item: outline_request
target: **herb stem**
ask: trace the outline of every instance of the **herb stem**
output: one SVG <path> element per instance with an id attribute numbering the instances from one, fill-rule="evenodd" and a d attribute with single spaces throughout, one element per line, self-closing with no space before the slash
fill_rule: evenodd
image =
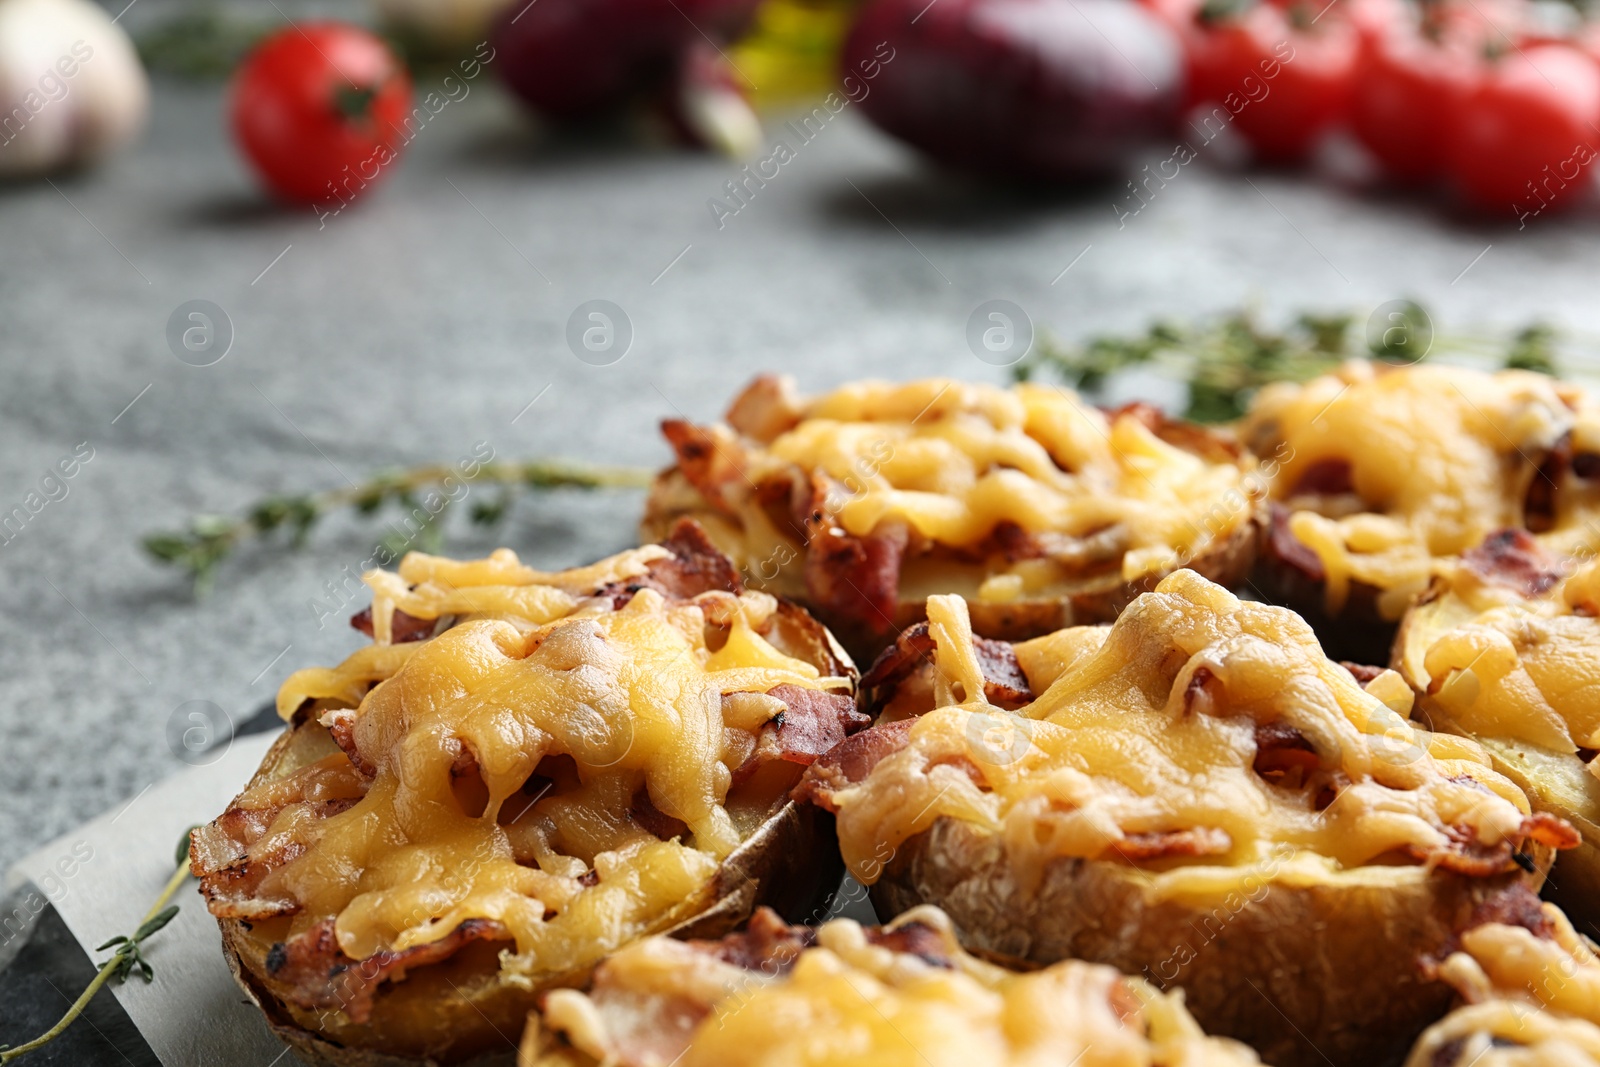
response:
<path id="1" fill-rule="evenodd" d="M 100 969 L 93 980 L 62 1017 L 50 1030 L 35 1039 L 15 1048 L 0 1051 L 0 1064 L 8 1063 L 51 1042 L 67 1029 L 83 1012 L 99 991 L 110 979 L 123 958 L 115 953 Z M 175 871 L 158 898 L 141 921 L 141 927 L 151 922 L 161 911 L 189 875 L 189 862 L 186 857 Z"/>

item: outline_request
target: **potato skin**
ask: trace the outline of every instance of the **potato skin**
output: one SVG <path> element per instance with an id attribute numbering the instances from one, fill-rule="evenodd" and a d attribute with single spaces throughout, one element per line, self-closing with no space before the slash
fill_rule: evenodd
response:
<path id="1" fill-rule="evenodd" d="M 1252 574 L 1252 589 L 1270 603 L 1290 608 L 1311 625 L 1326 654 L 1333 659 L 1369 665 L 1386 665 L 1397 631 L 1398 621 L 1384 619 L 1377 607 L 1379 589 L 1363 582 L 1352 580 L 1342 609 L 1335 614 L 1327 609 L 1325 580 L 1320 576 L 1309 572 L 1293 558 L 1276 550 L 1277 538 L 1288 534 L 1273 527 L 1279 519 L 1272 517 L 1262 535 Z"/>
<path id="2" fill-rule="evenodd" d="M 1021 641 L 1043 636 L 1069 626 L 1111 622 L 1138 596 L 1153 589 L 1167 573 L 1156 573 L 1128 583 L 1117 573 L 1085 579 L 1070 593 L 1048 600 L 1024 600 L 1002 603 L 967 600 L 974 633 L 992 639 Z M 727 517 L 709 507 L 675 467 L 659 474 L 639 530 L 645 544 L 661 538 L 681 517 L 698 522 L 722 551 L 744 569 L 741 544 Z M 868 664 L 895 639 L 899 631 L 926 619 L 925 599 L 901 597 L 889 632 L 877 631 L 808 603 L 802 590 L 785 590 L 825 625 L 858 663 Z M 1255 515 L 1220 542 L 1183 564 L 1211 581 L 1233 589 L 1249 577 L 1260 539 L 1262 519 Z M 745 574 L 755 588 L 763 588 L 760 575 Z"/>
<path id="3" fill-rule="evenodd" d="M 1017 884 L 999 836 L 956 819 L 943 818 L 901 845 L 871 892 L 880 915 L 893 915 L 919 903 L 934 903 L 952 916 L 970 949 L 1046 964 L 1070 957 L 1108 964 L 1162 986 L 1181 985 L 1189 1009 L 1207 1032 L 1247 1042 L 1275 1067 L 1398 1062 L 1417 1035 L 1449 1008 L 1454 994 L 1447 985 L 1425 979 L 1418 961 L 1443 947 L 1479 906 L 1527 879 L 1518 873 L 1479 879 L 1416 867 L 1372 868 L 1394 875 L 1336 884 L 1293 884 L 1287 878 L 1265 877 L 1207 901 L 1150 898 L 1148 873 L 1119 863 L 1063 858 L 1047 864 L 1038 890 L 1028 894 Z"/>
<path id="4" fill-rule="evenodd" d="M 437 1065 L 512 1063 L 525 1018 L 545 990 L 584 983 L 591 967 L 550 971 L 514 983 L 498 973 L 498 944 L 476 942 L 442 963 L 416 968 L 402 980 L 383 985 L 375 997 L 370 1022 L 356 1026 L 339 1013 L 322 1014 L 290 1004 L 273 984 L 266 962 L 273 941 L 239 920 L 219 918 L 224 954 L 238 984 L 265 1015 L 271 1028 L 309 1062 L 344 1067 L 433 1067 Z M 655 932 L 680 937 L 717 938 L 736 929 L 761 903 L 772 907 L 791 921 L 809 921 L 838 882 L 843 872 L 831 814 L 786 800 L 745 843 L 726 859 L 704 894 L 673 911 Z M 250 786 L 283 773 L 327 751 L 326 731 L 310 720 L 289 729 L 273 744 Z"/>
<path id="5" fill-rule="evenodd" d="M 1463 727 L 1431 699 L 1421 678 L 1414 675 L 1413 664 L 1419 664 L 1428 646 L 1450 626 L 1439 621 L 1441 614 L 1449 618 L 1446 588 L 1438 582 L 1407 611 L 1394 642 L 1390 664 L 1418 694 L 1414 717 L 1434 730 L 1469 738 L 1479 744 L 1489 756 L 1494 769 L 1524 791 L 1534 809 L 1561 817 L 1578 829 L 1583 843 L 1558 855 L 1543 896 L 1562 908 L 1582 934 L 1600 939 L 1600 782 L 1577 755 L 1552 751 L 1526 742 L 1482 736 Z"/>

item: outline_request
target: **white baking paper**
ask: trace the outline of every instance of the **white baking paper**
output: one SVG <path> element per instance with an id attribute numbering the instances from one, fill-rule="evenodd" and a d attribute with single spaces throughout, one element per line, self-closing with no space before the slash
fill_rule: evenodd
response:
<path id="1" fill-rule="evenodd" d="M 134 930 L 173 872 L 176 845 L 185 828 L 217 816 L 253 774 L 274 738 L 271 734 L 238 738 L 215 763 L 188 769 L 143 791 L 128 802 L 31 854 L 11 869 L 9 880 L 25 879 L 54 905 L 68 928 L 96 963 L 108 957 L 93 947 Z M 149 985 L 137 978 L 110 988 L 164 1067 L 300 1067 L 301 1060 L 271 1033 L 259 1011 L 246 1000 L 229 973 L 221 955 L 219 931 L 191 880 L 173 899 L 181 908 L 176 918 L 144 946 L 155 975 Z"/>

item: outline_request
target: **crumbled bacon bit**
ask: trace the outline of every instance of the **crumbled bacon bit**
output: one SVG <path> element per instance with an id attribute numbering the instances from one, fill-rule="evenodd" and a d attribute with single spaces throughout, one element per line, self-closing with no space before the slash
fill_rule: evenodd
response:
<path id="1" fill-rule="evenodd" d="M 1482 580 L 1514 589 L 1525 597 L 1535 597 L 1547 592 L 1562 580 L 1561 569 L 1526 530 L 1506 529 L 1492 533 L 1480 546 L 1467 550 L 1461 557 L 1463 565 Z"/>
<path id="2" fill-rule="evenodd" d="M 1341 661 L 1340 665 L 1349 673 L 1364 687 L 1384 673 L 1385 668 L 1361 664 L 1348 661 Z"/>
<path id="3" fill-rule="evenodd" d="M 677 454 L 678 468 L 709 505 L 724 510 L 730 509 L 722 488 L 734 479 L 742 477 L 747 458 L 739 441 L 725 430 L 702 427 L 682 419 L 667 419 L 660 424 L 663 434 Z"/>
<path id="4" fill-rule="evenodd" d="M 954 969 L 945 938 L 938 930 L 919 922 L 908 922 L 892 930 L 881 927 L 870 927 L 865 930 L 869 943 L 887 948 L 895 952 L 915 956 L 931 966 L 942 969 Z"/>
<path id="5" fill-rule="evenodd" d="M 1320 765 L 1320 758 L 1313 745 L 1299 730 L 1284 721 L 1258 724 L 1255 729 L 1256 753 L 1253 764 L 1253 770 L 1267 782 L 1287 788 L 1301 788 Z"/>
<path id="6" fill-rule="evenodd" d="M 884 690 L 876 696 L 876 703 L 882 705 L 892 698 L 896 686 L 919 669 L 932 666 L 932 655 L 935 645 L 927 622 L 921 622 L 905 630 L 894 643 L 881 653 L 861 681 L 862 691 Z M 992 703 L 1015 708 L 1034 701 L 1035 697 L 1010 642 L 974 636 L 973 645 L 984 678 L 986 698 Z"/>
<path id="7" fill-rule="evenodd" d="M 1524 501 L 1524 520 L 1528 529 L 1537 532 L 1548 531 L 1553 524 L 1556 508 L 1556 494 L 1567 472 L 1572 466 L 1573 454 L 1572 433 L 1568 431 L 1562 435 L 1537 469 L 1529 485 Z"/>
<path id="8" fill-rule="evenodd" d="M 1176 857 L 1194 857 L 1226 854 L 1232 847 L 1232 838 L 1220 828 L 1201 827 L 1182 830 L 1129 833 L 1110 845 L 1111 852 L 1129 862 Z"/>
<path id="9" fill-rule="evenodd" d="M 782 701 L 787 707 L 769 725 L 775 727 L 782 760 L 808 766 L 851 735 L 870 725 L 872 719 L 856 710 L 854 699 L 844 694 L 823 692 L 783 683 L 766 694 Z"/>
<path id="10" fill-rule="evenodd" d="M 835 525 L 831 517 L 821 512 L 808 521 L 809 541 L 804 570 L 809 601 L 824 616 L 880 635 L 892 631 L 897 612 L 901 563 L 909 541 L 909 528 L 902 522 L 885 522 L 865 537 L 854 537 Z"/>
<path id="11" fill-rule="evenodd" d="M 1309 463 L 1286 496 L 1313 495 L 1337 496 L 1354 492 L 1352 465 L 1348 459 L 1336 457 L 1325 457 Z"/>
<path id="12" fill-rule="evenodd" d="M 700 524 L 691 519 L 679 519 L 661 546 L 669 550 L 673 555 L 653 561 L 644 575 L 604 587 L 595 595 L 611 597 L 614 608 L 624 607 L 642 588 L 654 589 L 670 600 L 683 600 L 716 591 L 738 594 L 743 592 L 743 584 L 737 568 L 715 545 Z"/>
<path id="13" fill-rule="evenodd" d="M 1319 556 L 1293 534 L 1289 526 L 1290 512 L 1283 504 L 1274 503 L 1270 506 L 1267 535 L 1262 546 L 1269 557 L 1273 557 L 1304 575 L 1309 581 L 1322 582 L 1326 577 L 1326 570 Z"/>
<path id="14" fill-rule="evenodd" d="M 743 931 L 728 935 L 719 940 L 689 942 L 694 946 L 722 961 L 749 971 L 758 971 L 773 976 L 787 973 L 803 950 L 815 944 L 816 932 L 814 928 L 803 926 L 789 926 L 771 907 L 759 907 Z"/>
<path id="15" fill-rule="evenodd" d="M 635 795 L 629 813 L 634 822 L 648 832 L 663 840 L 681 839 L 688 836 L 688 827 L 685 822 L 662 812 L 656 807 L 645 788 L 641 787 Z"/>
<path id="16" fill-rule="evenodd" d="M 397 608 L 393 612 L 391 624 L 391 644 L 400 644 L 424 640 L 434 636 L 440 620 L 415 617 Z M 351 619 L 351 626 L 369 637 L 374 637 L 374 625 L 370 606 L 355 614 Z"/>
<path id="17" fill-rule="evenodd" d="M 358 1025 L 370 1020 L 373 1002 L 380 986 L 392 977 L 401 978 L 408 969 L 441 962 L 474 940 L 509 940 L 509 932 L 497 921 L 469 919 L 443 938 L 398 952 L 383 951 L 359 961 L 348 958 L 339 946 L 335 932 L 335 920 L 329 917 L 268 951 L 267 969 L 285 1000 L 309 1010 L 340 1010 Z"/>
<path id="18" fill-rule="evenodd" d="M 797 802 L 810 802 L 828 811 L 838 813 L 832 795 L 864 780 L 879 762 L 908 745 L 910 731 L 916 720 L 908 720 L 878 724 L 853 735 L 811 765 L 791 795 Z"/>
<path id="19" fill-rule="evenodd" d="M 798 424 L 803 416 L 802 406 L 792 380 L 784 376 L 765 374 L 754 379 L 732 402 L 725 417 L 727 423 L 743 435 L 765 443 L 769 443 Z"/>

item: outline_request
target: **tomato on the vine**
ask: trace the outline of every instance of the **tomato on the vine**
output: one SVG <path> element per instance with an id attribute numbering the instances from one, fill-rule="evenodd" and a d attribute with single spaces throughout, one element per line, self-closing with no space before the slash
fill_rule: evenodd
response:
<path id="1" fill-rule="evenodd" d="M 1446 43 L 1436 43 L 1411 30 L 1391 33 L 1370 45 L 1354 86 L 1350 118 L 1351 130 L 1392 178 L 1412 184 L 1436 178 L 1444 169 L 1447 130 L 1479 76 L 1480 60 L 1471 49 Z"/>
<path id="2" fill-rule="evenodd" d="M 1260 3 L 1241 12 L 1210 17 L 1205 9 L 1199 15 L 1200 32 L 1189 36 L 1192 102 L 1223 105 L 1260 162 L 1281 164 L 1304 160 L 1323 134 L 1345 117 L 1361 49 L 1357 29 L 1340 15 L 1328 15 L 1331 4 L 1320 11 L 1297 3 L 1286 10 L 1272 3 Z"/>
<path id="3" fill-rule="evenodd" d="M 411 82 L 401 62 L 379 38 L 361 28 L 334 22 L 311 22 L 288 27 L 263 42 L 244 60 L 232 88 L 231 115 L 235 137 L 259 176 L 272 191 L 287 200 L 310 203 L 351 200 L 385 176 L 402 149 L 411 103 Z"/>
<path id="4" fill-rule="evenodd" d="M 1449 172 L 1464 199 L 1475 207 L 1498 211 L 1509 210 L 1520 216 L 1573 200 L 1589 184 L 1600 133 L 1600 66 L 1582 51 L 1567 45 L 1542 45 L 1503 55 L 1489 65 L 1477 86 L 1460 100 L 1446 141 Z"/>

